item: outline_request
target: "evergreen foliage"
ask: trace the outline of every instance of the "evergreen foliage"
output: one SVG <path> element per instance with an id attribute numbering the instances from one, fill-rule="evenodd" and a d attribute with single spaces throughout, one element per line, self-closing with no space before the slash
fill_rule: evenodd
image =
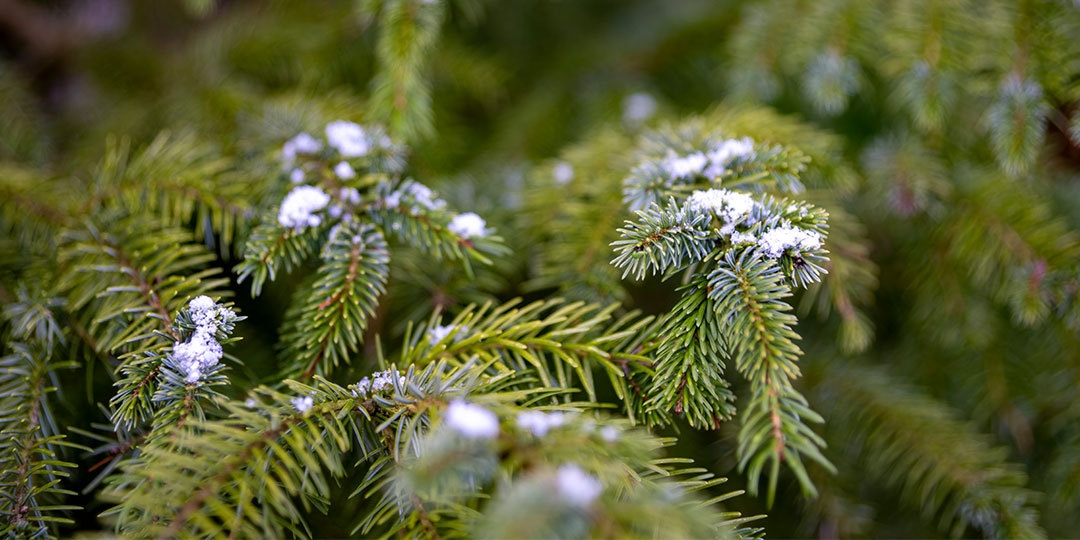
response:
<path id="1" fill-rule="evenodd" d="M 186 0 L 155 5 L 109 0 L 96 19 L 67 1 L 44 6 L 23 0 L 0 12 L 5 46 L 0 78 L 0 533 L 13 538 L 112 533 L 127 537 L 721 537 L 1067 537 L 1080 527 L 1080 406 L 1080 7 L 1066 0 L 917 1 L 605 2 L 383 0 L 271 3 Z"/>

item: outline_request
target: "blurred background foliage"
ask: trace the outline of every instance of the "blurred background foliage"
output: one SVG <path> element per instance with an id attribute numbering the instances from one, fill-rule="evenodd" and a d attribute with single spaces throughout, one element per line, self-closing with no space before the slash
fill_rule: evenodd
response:
<path id="1" fill-rule="evenodd" d="M 453 205 L 482 213 L 514 251 L 473 276 L 431 265 L 420 252 L 396 251 L 389 290 L 368 331 L 398 343 L 408 321 L 492 299 L 564 297 L 621 302 L 626 309 L 665 313 L 676 298 L 671 284 L 622 282 L 609 264 L 616 227 L 629 217 L 620 191 L 642 129 L 689 116 L 734 134 L 794 146 L 810 156 L 805 199 L 830 211 L 831 276 L 796 299 L 803 345 L 804 393 L 827 420 L 822 431 L 838 474 L 811 469 L 821 496 L 807 501 L 788 477 L 762 525 L 771 537 L 849 537 L 1012 536 L 1042 529 L 1055 538 L 1080 531 L 1080 183 L 1080 4 L 1066 0 L 855 0 L 675 1 L 437 0 L 440 9 L 419 11 L 411 0 L 261 1 L 0 0 L 0 228 L 0 301 L 22 301 L 17 283 L 35 275 L 34 255 L 56 253 L 46 232 L 33 235 L 35 219 L 43 230 L 92 214 L 96 201 L 81 200 L 86 186 L 107 184 L 116 159 L 150 154 L 154 140 L 167 136 L 175 155 L 150 156 L 186 170 L 159 169 L 178 183 L 233 183 L 226 215 L 237 237 L 205 235 L 228 267 L 235 263 L 253 213 L 272 206 L 284 189 L 276 157 L 283 140 L 335 118 L 380 122 L 412 146 L 410 173 L 435 188 Z M 245 321 L 236 356 L 250 359 L 233 377 L 257 382 L 275 374 L 274 343 L 291 294 L 290 279 L 280 279 L 254 300 L 231 277 Z M 88 426 L 111 391 L 105 360 L 65 374 L 62 424 Z M 678 450 L 739 486 L 732 428 L 711 432 L 681 429 Z M 94 529 L 96 504 L 84 499 L 75 527 Z M 332 517 L 312 518 L 315 536 L 343 533 Z M 744 496 L 731 504 L 748 516 L 765 511 L 763 501 Z M 75 486 L 89 482 L 86 459 L 73 452 Z M 142 178 L 156 174 L 149 157 Z M 365 340 L 372 363 L 376 340 Z"/>

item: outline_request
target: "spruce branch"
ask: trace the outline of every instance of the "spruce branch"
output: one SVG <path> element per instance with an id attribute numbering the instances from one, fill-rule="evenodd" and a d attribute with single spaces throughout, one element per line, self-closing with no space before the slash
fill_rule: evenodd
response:
<path id="1" fill-rule="evenodd" d="M 708 279 L 698 275 L 691 283 L 683 287 L 682 297 L 668 315 L 663 318 L 663 323 L 655 335 L 663 339 L 655 353 L 655 371 L 646 401 L 651 411 L 684 415 L 690 425 L 697 428 L 716 429 L 735 414 L 735 396 L 729 388 L 731 384 L 724 378 L 725 360 L 729 356 L 721 319 L 725 316 L 708 292 Z"/>
<path id="2" fill-rule="evenodd" d="M 1049 106 L 1045 103 L 1043 88 L 1032 79 L 1026 79 L 1018 74 L 1012 74 L 1002 82 L 997 100 L 988 108 L 985 122 L 990 133 L 990 141 L 1001 168 L 1011 175 L 1017 175 L 1027 172 L 1037 158 L 1042 146 Z"/>
<path id="3" fill-rule="evenodd" d="M 131 231 L 139 231 L 145 235 L 120 235 L 105 233 L 93 224 L 80 231 L 71 231 L 62 243 L 60 264 L 63 269 L 58 288 L 68 296 L 73 311 L 92 318 L 87 330 L 104 352 L 120 352 L 118 391 L 111 401 L 114 406 L 114 423 L 127 430 L 149 419 L 153 412 L 152 398 L 157 386 L 157 376 L 165 357 L 163 350 L 169 343 L 182 341 L 181 332 L 172 325 L 173 316 L 189 298 L 205 294 L 225 285 L 228 280 L 216 277 L 220 269 L 205 266 L 216 257 L 203 246 L 191 242 L 190 233 L 164 225 L 155 219 L 143 221 L 131 217 L 118 220 Z"/>
<path id="4" fill-rule="evenodd" d="M 670 200 L 665 207 L 653 206 L 637 212 L 638 221 L 626 221 L 625 227 L 617 229 L 622 238 L 611 244 L 618 256 L 610 262 L 617 268 L 623 268 L 623 279 L 632 274 L 634 279 L 641 280 L 648 274 L 675 273 L 691 264 L 699 262 L 706 258 L 714 248 L 717 240 L 708 227 L 707 217 L 704 213 L 688 214 L 674 200 Z"/>
<path id="5" fill-rule="evenodd" d="M 1035 324 L 1050 313 L 1049 306 L 1054 296 L 1054 289 L 1041 287 L 1043 277 L 1071 273 L 1080 254 L 1080 236 L 1060 220 L 1054 218 L 1047 201 L 1000 175 L 980 175 L 971 177 L 970 183 L 957 193 L 956 209 L 950 221 L 940 224 L 936 238 L 944 248 L 949 262 L 966 274 L 973 284 L 993 293 L 993 300 L 1012 307 L 1014 319 L 1028 325 Z"/>
<path id="6" fill-rule="evenodd" d="M 331 232 L 322 254 L 323 264 L 317 272 L 317 278 L 311 285 L 300 290 L 304 300 L 294 304 L 284 325 L 282 340 L 290 356 L 289 365 L 283 372 L 288 376 L 308 381 L 314 374 L 327 375 L 351 354 L 356 352 L 363 337 L 368 318 L 373 315 L 380 295 L 384 294 L 389 272 L 389 249 L 381 232 L 372 225 L 353 222 L 336 226 Z"/>
<path id="7" fill-rule="evenodd" d="M 538 534 L 562 536 L 600 530 L 619 537 L 645 537 L 657 534 L 665 516 L 679 515 L 680 535 L 740 536 L 754 531 L 738 527 L 747 521 L 734 514 L 717 514 L 711 504 L 737 495 L 736 491 L 707 501 L 693 495 L 724 482 L 697 468 L 680 468 L 690 460 L 656 457 L 656 452 L 672 441 L 655 439 L 639 431 L 602 423 L 566 404 L 558 409 L 521 409 L 510 405 L 497 394 L 487 393 L 481 385 L 471 393 L 480 404 L 456 400 L 437 408 L 439 421 L 418 446 L 424 450 L 402 461 L 390 493 L 394 503 L 385 505 L 379 515 L 385 518 L 390 510 L 407 511 L 408 517 L 392 526 L 390 532 L 403 530 L 401 522 L 414 523 L 439 516 L 437 527 L 476 536 Z M 500 495 L 486 505 L 479 491 L 497 478 L 506 478 L 495 489 Z M 686 495 L 675 495 L 673 487 Z"/>
<path id="8" fill-rule="evenodd" d="M 849 449 L 869 474 L 900 490 L 902 498 L 931 517 L 936 517 L 941 530 L 958 536 L 971 526 L 990 538 L 1043 538 L 1047 534 L 1038 526 L 1038 516 L 1033 507 L 1034 494 L 1025 487 L 1025 475 L 1015 466 L 1006 461 L 1004 449 L 994 447 L 968 425 L 956 419 L 945 405 L 910 388 L 885 370 L 856 365 L 830 369 L 815 397 L 833 424 L 849 433 L 857 444 Z"/>
<path id="9" fill-rule="evenodd" d="M 613 129 L 606 129 L 588 140 L 564 150 L 561 161 L 537 169 L 533 181 L 526 183 L 525 210 L 529 236 L 538 247 L 534 251 L 537 276 L 527 283 L 528 290 L 558 289 L 559 296 L 592 302 L 625 301 L 628 297 L 617 270 L 607 263 L 609 251 L 604 248 L 617 238 L 616 230 L 627 214 L 620 191 L 623 167 L 621 151 L 633 142 L 628 135 Z M 554 178 L 557 166 L 564 176 Z M 591 224 L 583 230 L 582 223 Z"/>
<path id="10" fill-rule="evenodd" d="M 377 46 L 378 70 L 372 82 L 372 93 L 369 105 L 375 116 L 389 126 L 394 134 L 412 142 L 430 136 L 434 128 L 430 84 L 426 79 L 427 64 L 438 38 L 445 8 L 442 2 L 424 2 L 412 0 L 389 0 L 381 3 L 379 17 L 379 34 Z"/>
<path id="11" fill-rule="evenodd" d="M 466 272 L 472 275 L 471 261 L 475 260 L 483 264 L 491 264 L 490 256 L 500 256 L 508 253 L 500 237 L 489 234 L 481 219 L 479 230 L 463 235 L 464 229 L 455 231 L 454 219 L 460 216 L 447 211 L 445 202 L 437 198 L 426 186 L 407 178 L 399 183 L 385 182 L 376 187 L 377 199 L 369 210 L 371 219 L 383 230 L 440 259 L 460 260 L 464 265 Z"/>
<path id="12" fill-rule="evenodd" d="M 166 131 L 160 133 L 144 147 L 133 154 L 130 141 L 110 139 L 97 172 L 92 190 L 78 214 L 87 215 L 105 204 L 126 207 L 130 212 L 145 211 L 176 227 L 193 225 L 195 236 L 203 239 L 208 247 L 213 247 L 216 237 L 222 244 L 222 253 L 228 253 L 230 245 L 246 230 L 248 217 L 254 210 L 251 198 L 252 191 L 263 187 L 250 177 L 237 173 L 232 162 L 211 145 L 189 133 L 174 134 Z"/>
<path id="13" fill-rule="evenodd" d="M 25 343 L 8 343 L 12 353 L 0 359 L 0 472 L 0 533 L 13 537 L 55 537 L 58 525 L 74 523 L 63 514 L 81 507 L 62 503 L 66 498 L 76 494 L 62 486 L 75 464 L 63 460 L 61 455 L 65 448 L 82 448 L 66 440 L 60 432 L 47 398 L 58 389 L 51 385 L 56 370 L 75 367 L 75 363 L 53 361 L 39 349 Z"/>
<path id="14" fill-rule="evenodd" d="M 454 366 L 462 366 L 477 360 L 486 363 L 489 376 L 506 376 L 507 382 L 522 387 L 528 379 L 517 380 L 513 374 L 539 379 L 541 387 L 534 390 L 538 402 L 557 400 L 570 401 L 570 392 L 580 389 L 594 402 L 598 397 L 593 369 L 600 368 L 631 418 L 643 420 L 656 414 L 645 412 L 644 393 L 634 391 L 635 377 L 642 373 L 651 373 L 652 361 L 646 354 L 651 344 L 643 344 L 639 333 L 652 328 L 652 319 L 633 312 L 619 318 L 614 317 L 615 305 L 604 306 L 553 299 L 519 306 L 519 299 L 498 305 L 470 306 L 446 325 L 438 325 L 434 316 L 427 324 L 408 334 L 398 363 L 425 366 L 440 360 Z"/>
<path id="15" fill-rule="evenodd" d="M 824 422 L 792 384 L 800 375 L 796 362 L 801 350 L 793 343 L 795 319 L 784 301 L 794 287 L 805 287 L 820 280 L 827 260 L 822 244 L 828 214 L 819 208 L 766 195 L 756 198 L 741 192 L 715 188 L 692 191 L 683 201 L 671 200 L 664 208 L 655 204 L 638 213 L 639 221 L 619 230 L 622 239 L 612 244 L 618 255 L 611 263 L 642 279 L 648 270 L 668 276 L 689 267 L 690 286 L 684 288 L 683 297 L 666 320 L 660 339 L 655 376 L 649 393 L 651 410 L 672 409 L 675 413 L 685 412 L 692 426 L 717 428 L 733 412 L 722 371 L 724 358 L 734 358 L 736 368 L 750 383 L 751 397 L 738 438 L 739 468 L 748 472 L 751 493 L 755 493 L 765 464 L 770 464 L 767 504 L 773 504 L 781 462 L 786 462 L 809 497 L 817 492 L 802 462 L 803 457 L 833 469 L 820 450 L 826 443 L 805 422 Z M 754 189 L 767 180 L 785 189 L 802 189 L 796 175 L 805 167 L 805 157 L 796 151 L 753 144 L 750 139 L 712 142 L 705 149 L 682 157 L 674 150 L 695 144 L 686 137 L 700 127 L 690 122 L 679 131 L 657 132 L 652 143 L 671 144 L 663 159 L 643 162 L 624 182 L 628 203 L 649 200 L 642 190 L 642 167 L 663 172 L 671 181 L 657 184 L 692 190 L 698 177 L 726 178 L 726 184 Z"/>
<path id="16" fill-rule="evenodd" d="M 804 492 L 813 495 L 816 491 L 800 459 L 805 457 L 831 469 L 831 465 L 820 450 L 826 443 L 805 422 L 822 423 L 823 418 L 809 408 L 807 401 L 793 386 L 793 381 L 801 375 L 795 360 L 803 353 L 792 341 L 800 337 L 792 330 L 797 322 L 783 298 L 790 295 L 780 271 L 773 261 L 756 257 L 749 250 L 736 255 L 729 252 L 708 278 L 709 295 L 715 302 L 719 313 L 724 314 L 721 331 L 729 337 L 728 353 L 735 361 L 736 368 L 751 384 L 751 396 L 739 435 L 739 467 L 748 471 L 751 493 L 756 492 L 758 479 L 766 463 L 771 464 L 767 500 L 770 506 L 774 498 L 780 462 L 785 462 L 796 475 Z"/>
<path id="17" fill-rule="evenodd" d="M 324 507 L 329 493 L 329 479 L 343 476 L 350 451 L 369 459 L 394 451 L 382 435 L 388 427 L 406 421 L 424 409 L 415 398 L 428 399 L 445 391 L 444 381 L 434 366 L 422 373 L 405 373 L 405 382 L 394 376 L 387 387 L 345 388 L 314 376 L 313 386 L 289 381 L 290 393 L 260 387 L 250 404 L 223 402 L 229 418 L 192 422 L 195 429 L 168 446 L 155 445 L 145 448 L 139 458 L 123 463 L 120 475 L 111 479 L 107 495 L 120 504 L 106 514 L 115 517 L 121 530 L 131 534 L 149 535 L 204 534 L 257 535 L 289 532 L 305 535 L 301 508 Z"/>
<path id="18" fill-rule="evenodd" d="M 233 269 L 238 274 L 237 283 L 242 283 L 251 277 L 251 296 L 258 296 L 267 280 L 274 281 L 280 268 L 289 273 L 316 250 L 315 241 L 319 235 L 319 228 L 308 228 L 298 231 L 281 226 L 271 215 L 267 215 L 261 224 L 255 228 L 248 240 L 244 252 L 244 260 Z"/>

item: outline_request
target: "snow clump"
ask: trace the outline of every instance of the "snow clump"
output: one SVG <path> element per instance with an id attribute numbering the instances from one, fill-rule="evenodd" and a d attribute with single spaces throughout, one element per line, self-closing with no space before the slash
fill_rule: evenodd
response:
<path id="1" fill-rule="evenodd" d="M 495 413 L 481 406 L 468 403 L 461 400 L 457 400 L 450 403 L 445 412 L 443 420 L 445 424 L 462 435 L 470 439 L 493 439 L 497 437 L 499 432 L 499 421 Z"/>
<path id="2" fill-rule="evenodd" d="M 330 196 L 317 187 L 304 185 L 294 188 L 283 200 L 279 213 L 278 220 L 281 225 L 290 228 L 301 230 L 308 226 L 317 226 L 322 223 L 322 218 L 314 213 L 326 208 L 330 201 Z"/>
<path id="3" fill-rule="evenodd" d="M 463 238 L 482 237 L 487 235 L 486 226 L 486 222 L 478 215 L 471 212 L 456 215 L 447 226 L 448 230 Z"/>
<path id="4" fill-rule="evenodd" d="M 172 358 L 188 384 L 194 384 L 201 380 L 206 372 L 218 364 L 223 355 L 223 349 L 215 336 L 220 326 L 235 319 L 236 315 L 231 309 L 217 305 L 210 297 L 203 295 L 189 301 L 188 308 L 190 318 L 196 327 L 194 332 L 188 341 L 175 344 L 173 347 Z"/>
<path id="5" fill-rule="evenodd" d="M 583 508 L 587 507 L 603 492 L 603 486 L 597 478 L 584 472 L 581 468 L 573 464 L 564 464 L 558 468 L 556 475 L 556 482 L 557 492 L 568 502 L 575 506 Z"/>

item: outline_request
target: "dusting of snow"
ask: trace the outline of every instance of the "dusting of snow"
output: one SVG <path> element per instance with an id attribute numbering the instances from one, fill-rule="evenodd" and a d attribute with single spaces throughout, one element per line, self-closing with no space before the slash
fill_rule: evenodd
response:
<path id="1" fill-rule="evenodd" d="M 291 167 L 295 161 L 297 155 L 302 154 L 316 154 L 321 148 L 323 144 L 307 133 L 301 133 L 284 143 L 282 150 L 282 160 L 286 168 Z"/>
<path id="2" fill-rule="evenodd" d="M 672 180 L 687 179 L 702 174 L 705 168 L 708 164 L 708 158 L 702 152 L 696 152 L 684 157 L 671 152 L 665 158 L 661 164 L 662 168 L 666 171 Z"/>
<path id="3" fill-rule="evenodd" d="M 351 204 L 355 205 L 360 203 L 361 199 L 360 192 L 355 188 L 351 188 L 348 187 L 340 189 L 339 194 L 340 199 Z"/>
<path id="4" fill-rule="evenodd" d="M 394 208 L 401 206 L 406 200 L 410 199 L 418 205 L 426 208 L 430 210 L 437 209 L 444 207 L 446 203 L 442 200 L 435 197 L 431 189 L 423 184 L 412 181 L 406 181 L 401 188 L 390 193 L 385 199 L 385 203 L 387 207 Z"/>
<path id="5" fill-rule="evenodd" d="M 547 413 L 540 411 L 524 411 L 518 414 L 516 420 L 519 427 L 530 430 L 537 437 L 544 437 L 550 429 L 561 426 L 565 423 L 565 414 L 560 412 L 555 412 Z"/>
<path id="6" fill-rule="evenodd" d="M 560 161 L 554 165 L 552 172 L 553 178 L 557 184 L 564 185 L 570 182 L 574 177 L 574 169 L 571 164 L 565 161 Z"/>
<path id="7" fill-rule="evenodd" d="M 644 92 L 640 92 L 629 95 L 623 100 L 623 119 L 625 123 L 632 125 L 638 125 L 651 118 L 656 113 L 657 105 L 655 98 L 649 94 Z"/>
<path id="8" fill-rule="evenodd" d="M 779 258 L 789 249 L 808 250 L 820 248 L 822 244 L 822 239 L 819 233 L 789 226 L 781 226 L 765 232 L 758 241 L 758 245 L 763 253 L 770 258 Z"/>
<path id="9" fill-rule="evenodd" d="M 713 146 L 706 154 L 710 164 L 703 170 L 703 174 L 708 177 L 713 178 L 720 176 L 727 172 L 727 165 L 737 160 L 744 160 L 751 159 L 756 155 L 753 145 L 753 140 L 748 137 L 740 139 L 731 139 L 725 140 Z"/>
<path id="10" fill-rule="evenodd" d="M 427 332 L 429 344 L 434 345 L 440 342 L 448 336 L 454 329 L 455 325 L 450 324 L 446 325 L 437 325 L 430 328 Z"/>
<path id="11" fill-rule="evenodd" d="M 749 220 L 751 213 L 757 204 L 752 197 L 746 194 L 722 189 L 712 189 L 704 191 L 696 191 L 686 200 L 686 209 L 697 212 L 709 212 L 720 218 L 723 222 L 720 230 L 721 234 L 730 235 L 734 233 L 736 225 L 750 225 Z"/>
<path id="12" fill-rule="evenodd" d="M 697 176 L 702 176 L 713 178 L 721 176 L 728 171 L 727 166 L 736 161 L 753 158 L 756 154 L 753 147 L 753 141 L 749 138 L 723 140 L 704 152 L 698 151 L 682 157 L 671 150 L 659 163 L 660 168 L 668 177 L 669 181 L 689 180 Z"/>
<path id="13" fill-rule="evenodd" d="M 618 431 L 615 427 L 611 426 L 604 426 L 600 431 L 601 438 L 606 442 L 612 443 L 616 441 L 618 437 Z"/>
<path id="14" fill-rule="evenodd" d="M 485 228 L 486 223 L 481 217 L 476 214 L 471 212 L 456 215 L 447 226 L 448 230 L 464 238 L 481 237 L 486 236 L 487 232 Z"/>
<path id="15" fill-rule="evenodd" d="M 299 396 L 292 399 L 291 402 L 298 412 L 303 413 L 307 412 L 313 406 L 314 402 L 313 398 L 310 396 Z"/>
<path id="16" fill-rule="evenodd" d="M 329 204 L 330 196 L 317 187 L 304 185 L 295 188 L 284 198 L 279 212 L 278 221 L 283 226 L 300 230 L 308 226 L 318 226 L 321 222 L 321 218 L 314 213 L 323 209 Z"/>
<path id="17" fill-rule="evenodd" d="M 343 157 L 358 157 L 366 155 L 371 147 L 364 129 L 356 123 L 340 120 L 329 123 L 325 129 L 327 140 L 330 146 L 334 147 Z"/>
<path id="18" fill-rule="evenodd" d="M 556 474 L 556 484 L 557 492 L 568 502 L 575 506 L 582 508 L 588 507 L 603 492 L 603 486 L 597 478 L 584 472 L 581 468 L 573 464 L 564 464 L 559 467 Z"/>
<path id="19" fill-rule="evenodd" d="M 370 377 L 364 377 L 357 383 L 351 387 L 351 393 L 353 397 L 366 398 L 377 392 L 383 392 L 394 389 L 395 378 L 402 389 L 406 384 L 406 378 L 399 371 L 393 370 L 386 370 L 374 373 Z"/>
<path id="20" fill-rule="evenodd" d="M 443 420 L 445 424 L 467 438 L 474 439 L 493 439 L 497 437 L 499 432 L 499 424 L 497 416 L 489 410 L 481 406 L 468 403 L 461 400 L 452 401 L 445 411 Z"/>
<path id="21" fill-rule="evenodd" d="M 377 372 L 372 375 L 371 388 L 371 392 L 376 392 L 393 389 L 395 377 L 399 386 L 403 387 L 407 380 L 398 371 L 384 370 L 386 371 Z"/>
<path id="22" fill-rule="evenodd" d="M 739 232 L 737 231 L 732 233 L 730 238 L 733 245 L 746 244 L 757 244 L 757 238 L 752 234 Z"/>
<path id="23" fill-rule="evenodd" d="M 341 179 L 350 179 L 355 177 L 356 175 L 355 171 L 348 162 L 342 161 L 337 164 L 334 168 L 334 172 L 336 176 Z"/>

